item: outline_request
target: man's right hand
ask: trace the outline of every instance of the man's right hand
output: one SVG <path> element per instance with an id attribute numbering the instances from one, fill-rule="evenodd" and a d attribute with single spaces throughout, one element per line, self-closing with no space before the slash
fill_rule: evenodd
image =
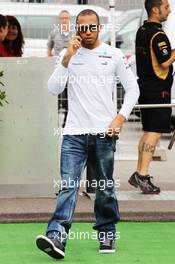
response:
<path id="1" fill-rule="evenodd" d="M 62 65 L 67 68 L 70 60 L 71 58 L 77 51 L 81 46 L 81 42 L 82 40 L 80 36 L 74 35 L 70 40 L 68 44 L 68 47 L 66 52 L 64 56 L 62 61 Z"/>
<path id="2" fill-rule="evenodd" d="M 72 56 L 73 55 L 74 55 L 81 46 L 81 42 L 82 40 L 80 36 L 74 35 L 70 40 L 68 44 L 67 52 Z"/>

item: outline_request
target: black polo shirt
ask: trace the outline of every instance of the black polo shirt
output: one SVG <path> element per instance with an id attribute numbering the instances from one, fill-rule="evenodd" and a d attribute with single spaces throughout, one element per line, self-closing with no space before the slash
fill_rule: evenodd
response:
<path id="1" fill-rule="evenodd" d="M 145 21 L 143 25 L 138 30 L 136 36 L 136 63 L 138 79 L 138 82 L 140 89 L 141 96 L 148 97 L 154 96 L 154 94 L 169 98 L 168 97 L 168 93 L 170 95 L 173 78 L 172 74 L 173 70 L 173 66 L 171 66 L 166 70 L 161 67 L 161 64 L 167 61 L 171 56 L 171 46 L 169 41 L 165 33 L 162 29 L 162 25 L 158 23 Z"/>

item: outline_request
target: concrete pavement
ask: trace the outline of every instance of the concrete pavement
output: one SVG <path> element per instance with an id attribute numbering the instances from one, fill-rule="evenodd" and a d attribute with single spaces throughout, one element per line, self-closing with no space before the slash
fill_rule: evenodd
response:
<path id="1" fill-rule="evenodd" d="M 119 143 L 118 154 L 119 159 L 115 161 L 114 177 L 119 183 L 117 190 L 117 195 L 119 202 L 121 216 L 121 220 L 146 221 L 175 221 L 175 166 L 174 168 L 175 160 L 175 147 L 170 151 L 166 150 L 170 139 L 170 135 L 164 136 L 161 145 L 166 151 L 166 161 L 153 161 L 151 165 L 151 173 L 154 177 L 154 183 L 161 187 L 162 192 L 158 195 L 144 195 L 138 190 L 128 184 L 128 177 L 134 172 L 136 167 L 137 147 L 137 142 L 141 133 L 140 128 L 132 130 L 131 125 L 129 127 L 125 126 L 125 129 L 120 138 L 120 142 L 124 142 L 124 144 Z M 15 222 L 47 222 L 55 208 L 56 198 L 53 193 L 53 197 L 38 197 L 32 196 L 21 197 L 17 194 L 13 197 L 4 196 L 7 198 L 0 197 L 0 223 Z M 78 202 L 75 212 L 74 219 L 76 221 L 94 221 L 93 204 L 94 196 L 92 195 L 90 199 L 82 194 L 83 189 L 80 190 Z M 128 143 L 128 132 L 131 137 Z M 130 155 L 133 160 L 126 159 Z M 134 132 L 138 130 L 138 134 Z"/>

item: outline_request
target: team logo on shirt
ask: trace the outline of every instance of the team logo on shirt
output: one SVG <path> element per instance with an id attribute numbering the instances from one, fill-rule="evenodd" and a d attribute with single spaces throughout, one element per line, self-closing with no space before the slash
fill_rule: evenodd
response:
<path id="1" fill-rule="evenodd" d="M 165 41 L 161 42 L 159 42 L 158 45 L 159 47 L 166 46 L 167 45 Z"/>
<path id="2" fill-rule="evenodd" d="M 168 55 L 168 51 L 165 47 L 162 51 L 163 55 Z"/>
<path id="3" fill-rule="evenodd" d="M 83 62 L 73 62 L 70 64 L 78 66 L 85 65 Z"/>
<path id="4" fill-rule="evenodd" d="M 123 56 L 122 58 L 124 62 L 124 64 L 126 67 L 126 69 L 130 68 L 131 66 L 128 62 L 128 60 L 126 56 Z"/>
<path id="5" fill-rule="evenodd" d="M 99 55 L 99 58 L 107 58 L 112 59 L 112 56 L 104 55 Z"/>
<path id="6" fill-rule="evenodd" d="M 102 62 L 101 64 L 105 66 L 109 65 L 108 64 L 107 60 L 106 62 Z"/>
<path id="7" fill-rule="evenodd" d="M 164 56 L 168 55 L 168 47 L 166 42 L 164 41 L 160 42 L 159 41 L 158 46 L 160 51 L 161 51 Z"/>

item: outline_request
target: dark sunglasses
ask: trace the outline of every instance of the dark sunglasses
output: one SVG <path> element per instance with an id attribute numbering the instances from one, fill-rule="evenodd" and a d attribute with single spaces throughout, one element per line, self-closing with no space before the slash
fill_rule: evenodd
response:
<path id="1" fill-rule="evenodd" d="M 91 24 L 87 25 L 77 25 L 76 28 L 78 32 L 82 33 L 86 33 L 88 31 L 93 32 L 97 32 L 99 27 L 99 25 L 95 24 Z"/>

